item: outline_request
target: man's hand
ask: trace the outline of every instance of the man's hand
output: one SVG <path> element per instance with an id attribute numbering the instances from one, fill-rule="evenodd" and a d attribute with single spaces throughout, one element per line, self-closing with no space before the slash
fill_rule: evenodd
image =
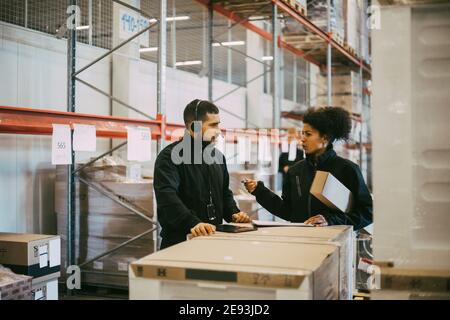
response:
<path id="1" fill-rule="evenodd" d="M 311 224 L 315 226 L 320 227 L 328 226 L 328 223 L 325 218 L 321 215 L 316 215 L 303 222 L 306 224 Z"/>
<path id="2" fill-rule="evenodd" d="M 247 223 L 251 222 L 251 218 L 247 214 L 243 212 L 238 212 L 240 213 L 233 214 L 232 217 L 232 221 L 238 223 Z"/>
<path id="3" fill-rule="evenodd" d="M 192 235 L 195 237 L 200 236 L 206 236 L 215 233 L 216 228 L 214 225 L 206 223 L 199 223 L 190 230 Z"/>
<path id="4" fill-rule="evenodd" d="M 244 185 L 249 193 L 251 193 L 255 190 L 257 185 L 257 181 L 255 180 L 250 179 L 246 179 L 244 183 Z"/>

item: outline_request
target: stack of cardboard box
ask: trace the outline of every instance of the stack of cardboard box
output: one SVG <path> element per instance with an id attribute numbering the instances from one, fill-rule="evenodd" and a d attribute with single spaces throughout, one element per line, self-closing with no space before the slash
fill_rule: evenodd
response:
<path id="1" fill-rule="evenodd" d="M 227 238 L 199 237 L 173 246 L 132 263 L 130 267 L 130 299 L 216 299 L 247 299 L 339 299 L 339 251 L 337 245 L 330 243 L 304 243 L 293 241 L 272 241 L 258 240 L 251 241 L 241 238 Z"/>
<path id="2" fill-rule="evenodd" d="M 77 180 L 76 185 L 76 225 L 75 248 L 77 263 L 80 264 L 114 248 L 140 234 L 154 227 L 152 223 L 138 216 L 108 197 Z M 153 179 L 128 180 L 126 176 L 126 167 L 121 165 L 115 166 L 107 165 L 89 168 L 83 172 L 82 177 L 90 181 L 131 206 L 149 218 L 153 218 Z M 126 288 L 127 284 L 127 269 L 129 263 L 154 251 L 155 243 L 152 232 L 144 237 L 129 244 L 110 254 L 83 267 L 82 281 L 87 284 Z M 57 166 L 55 193 L 55 210 L 57 214 L 58 233 L 62 235 L 63 249 L 63 261 L 65 261 L 66 247 L 66 171 L 64 167 Z"/>
<path id="3" fill-rule="evenodd" d="M 8 268 L 15 273 L 32 277 L 32 283 L 31 298 L 34 300 L 58 300 L 58 279 L 60 276 L 61 252 L 61 242 L 59 236 L 28 234 L 6 233 L 0 233 L 0 264 Z"/>
<path id="4" fill-rule="evenodd" d="M 362 114 L 362 94 L 361 79 L 359 74 L 355 72 L 350 72 L 346 73 L 332 74 L 332 106 L 341 107 L 352 113 Z M 327 94 L 328 90 L 327 85 L 327 75 L 317 75 L 317 82 L 318 92 L 317 103 L 318 106 L 327 106 Z"/>

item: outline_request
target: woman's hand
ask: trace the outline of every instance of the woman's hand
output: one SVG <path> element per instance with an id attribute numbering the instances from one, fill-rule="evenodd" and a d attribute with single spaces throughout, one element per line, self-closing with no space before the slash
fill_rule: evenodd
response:
<path id="1" fill-rule="evenodd" d="M 325 218 L 321 215 L 316 215 L 303 222 L 306 224 L 311 224 L 315 226 L 320 227 L 328 226 L 328 223 Z"/>
<path id="2" fill-rule="evenodd" d="M 241 212 L 237 213 L 232 215 L 232 221 L 238 223 L 247 223 L 251 222 L 251 218 L 249 217 L 247 213 Z"/>
<path id="3" fill-rule="evenodd" d="M 257 180 L 247 179 L 244 181 L 244 185 L 249 193 L 253 193 L 257 186 Z"/>

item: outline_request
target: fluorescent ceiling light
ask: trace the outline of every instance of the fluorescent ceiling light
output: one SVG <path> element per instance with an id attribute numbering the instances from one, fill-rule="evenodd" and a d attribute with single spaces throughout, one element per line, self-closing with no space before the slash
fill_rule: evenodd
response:
<path id="1" fill-rule="evenodd" d="M 273 60 L 273 56 L 263 56 L 262 59 L 264 61 L 269 61 Z"/>
<path id="2" fill-rule="evenodd" d="M 184 61 L 176 62 L 175 66 L 182 66 L 197 65 L 202 64 L 202 61 L 200 60 L 194 60 L 192 61 Z"/>
<path id="3" fill-rule="evenodd" d="M 141 53 L 148 52 L 154 52 L 158 50 L 158 47 L 148 47 L 144 48 L 140 48 L 139 50 Z"/>
<path id="4" fill-rule="evenodd" d="M 84 25 L 86 26 L 80 26 L 76 27 L 76 30 L 86 30 L 90 28 L 90 26 L 88 25 Z"/>
<path id="5" fill-rule="evenodd" d="M 177 16 L 173 17 L 168 17 L 167 16 L 166 21 L 170 22 L 173 21 L 179 21 L 188 20 L 191 18 L 188 16 Z"/>
<path id="6" fill-rule="evenodd" d="M 166 21 L 168 22 L 177 21 L 189 20 L 190 18 L 190 16 L 177 16 L 173 17 L 166 17 Z M 153 18 L 149 20 L 150 23 L 154 23 L 157 22 L 157 19 Z"/>
<path id="7" fill-rule="evenodd" d="M 245 45 L 245 41 L 229 41 L 227 42 L 220 42 L 222 43 L 216 42 L 211 45 L 215 47 L 224 46 L 238 46 Z"/>

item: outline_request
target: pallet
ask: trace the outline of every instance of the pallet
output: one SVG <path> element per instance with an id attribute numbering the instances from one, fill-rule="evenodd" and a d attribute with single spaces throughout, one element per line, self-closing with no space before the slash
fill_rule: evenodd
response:
<path id="1" fill-rule="evenodd" d="M 284 2 L 301 14 L 304 16 L 308 15 L 307 14 L 307 12 L 306 8 L 298 4 L 296 0 L 283 0 L 283 2 Z"/>
<path id="2" fill-rule="evenodd" d="M 305 50 L 317 49 L 317 50 L 322 48 L 326 46 L 326 42 L 320 37 L 316 35 L 285 35 L 283 38 L 284 41 L 289 44 L 297 48 Z"/>

